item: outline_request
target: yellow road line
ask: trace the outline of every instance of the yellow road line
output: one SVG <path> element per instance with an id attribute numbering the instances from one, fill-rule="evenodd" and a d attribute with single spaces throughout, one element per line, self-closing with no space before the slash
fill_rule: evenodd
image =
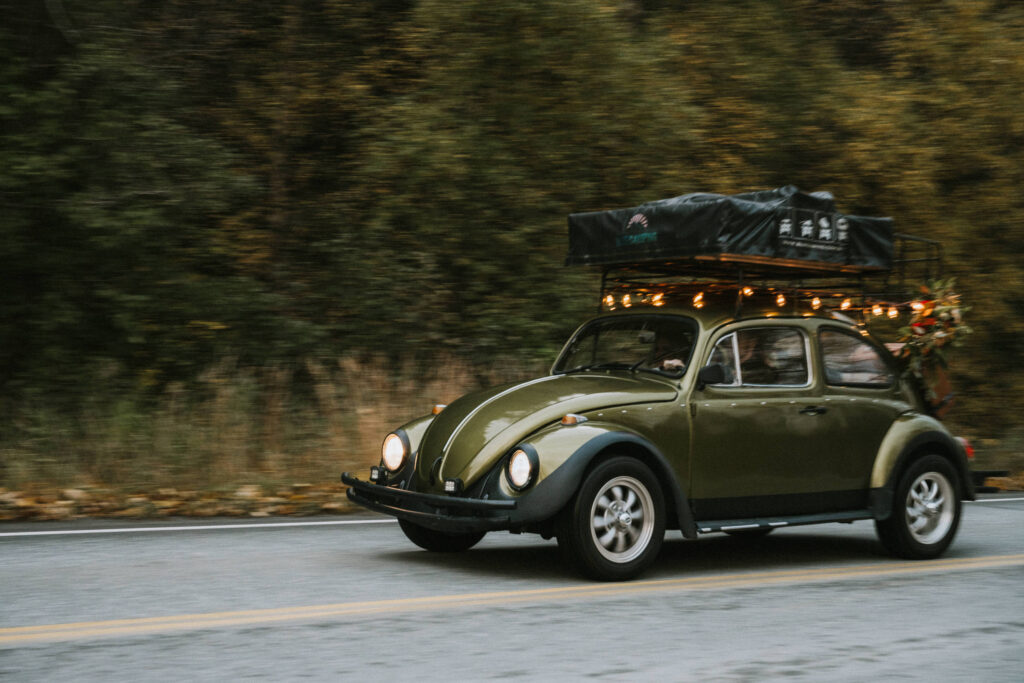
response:
<path id="1" fill-rule="evenodd" d="M 592 597 L 615 597 L 647 592 L 711 590 L 729 588 L 754 588 L 779 584 L 809 582 L 975 570 L 1024 565 L 1024 554 L 913 562 L 901 562 L 828 568 L 732 574 L 618 583 L 585 584 L 538 589 L 431 596 L 305 606 L 233 611 L 4 628 L 0 628 L 0 645 L 52 640 L 73 640 L 116 635 L 134 635 L 181 630 L 198 630 L 222 627 L 262 625 L 286 621 L 312 620 L 363 615 L 373 616 L 399 612 L 448 609 L 527 602 L 545 602 Z"/>

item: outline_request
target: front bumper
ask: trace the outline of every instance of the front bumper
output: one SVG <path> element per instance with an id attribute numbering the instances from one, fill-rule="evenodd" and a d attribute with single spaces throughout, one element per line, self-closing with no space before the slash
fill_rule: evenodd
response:
<path id="1" fill-rule="evenodd" d="M 347 493 L 349 499 L 366 508 L 412 522 L 424 527 L 445 532 L 464 532 L 506 530 L 513 526 L 513 516 L 517 507 L 517 500 L 490 500 L 424 493 L 395 488 L 361 480 L 346 472 L 341 475 L 342 482 L 349 486 Z"/>

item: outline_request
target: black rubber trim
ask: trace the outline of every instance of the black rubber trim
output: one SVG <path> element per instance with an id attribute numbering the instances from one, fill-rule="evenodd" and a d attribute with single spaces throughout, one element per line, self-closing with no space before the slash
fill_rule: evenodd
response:
<path id="1" fill-rule="evenodd" d="M 349 499 L 365 508 L 404 520 L 410 521 L 427 528 L 450 533 L 507 530 L 512 524 L 508 513 L 500 513 L 484 516 L 469 516 L 446 514 L 441 514 L 436 511 L 423 511 L 388 505 L 379 502 L 363 495 L 355 488 L 350 488 L 347 493 Z"/>
<path id="2" fill-rule="evenodd" d="M 425 513 L 428 509 L 437 509 L 488 512 L 504 510 L 514 510 L 517 506 L 516 500 L 487 500 L 418 492 L 384 486 L 360 480 L 346 471 L 341 477 L 342 482 L 358 492 L 360 497 L 382 505 L 394 506 L 414 510 L 419 506 Z"/>

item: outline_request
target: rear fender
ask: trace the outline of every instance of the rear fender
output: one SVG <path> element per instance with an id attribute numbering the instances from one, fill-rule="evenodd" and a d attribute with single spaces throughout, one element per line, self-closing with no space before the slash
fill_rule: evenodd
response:
<path id="1" fill-rule="evenodd" d="M 960 477 L 959 489 L 962 500 L 975 500 L 975 494 L 967 457 L 962 446 L 937 419 L 917 413 L 909 413 L 898 418 L 890 428 L 883 440 L 876 457 L 871 480 L 871 509 L 876 519 L 883 520 L 888 518 L 892 512 L 894 491 L 900 476 L 913 459 L 928 453 L 939 455 L 949 460 Z"/>

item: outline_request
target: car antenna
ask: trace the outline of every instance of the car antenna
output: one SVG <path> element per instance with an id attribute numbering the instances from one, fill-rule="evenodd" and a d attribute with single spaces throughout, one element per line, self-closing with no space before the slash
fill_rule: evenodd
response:
<path id="1" fill-rule="evenodd" d="M 743 272 L 742 268 L 738 268 L 737 271 L 737 285 L 738 283 L 736 304 L 734 317 L 738 319 L 742 316 L 743 299 L 744 299 L 743 293 L 744 285 Z"/>
<path id="2" fill-rule="evenodd" d="M 602 270 L 601 285 L 600 294 L 598 299 L 597 310 L 598 314 L 602 313 L 605 296 L 606 284 L 608 273 L 612 266 L 605 266 Z"/>

